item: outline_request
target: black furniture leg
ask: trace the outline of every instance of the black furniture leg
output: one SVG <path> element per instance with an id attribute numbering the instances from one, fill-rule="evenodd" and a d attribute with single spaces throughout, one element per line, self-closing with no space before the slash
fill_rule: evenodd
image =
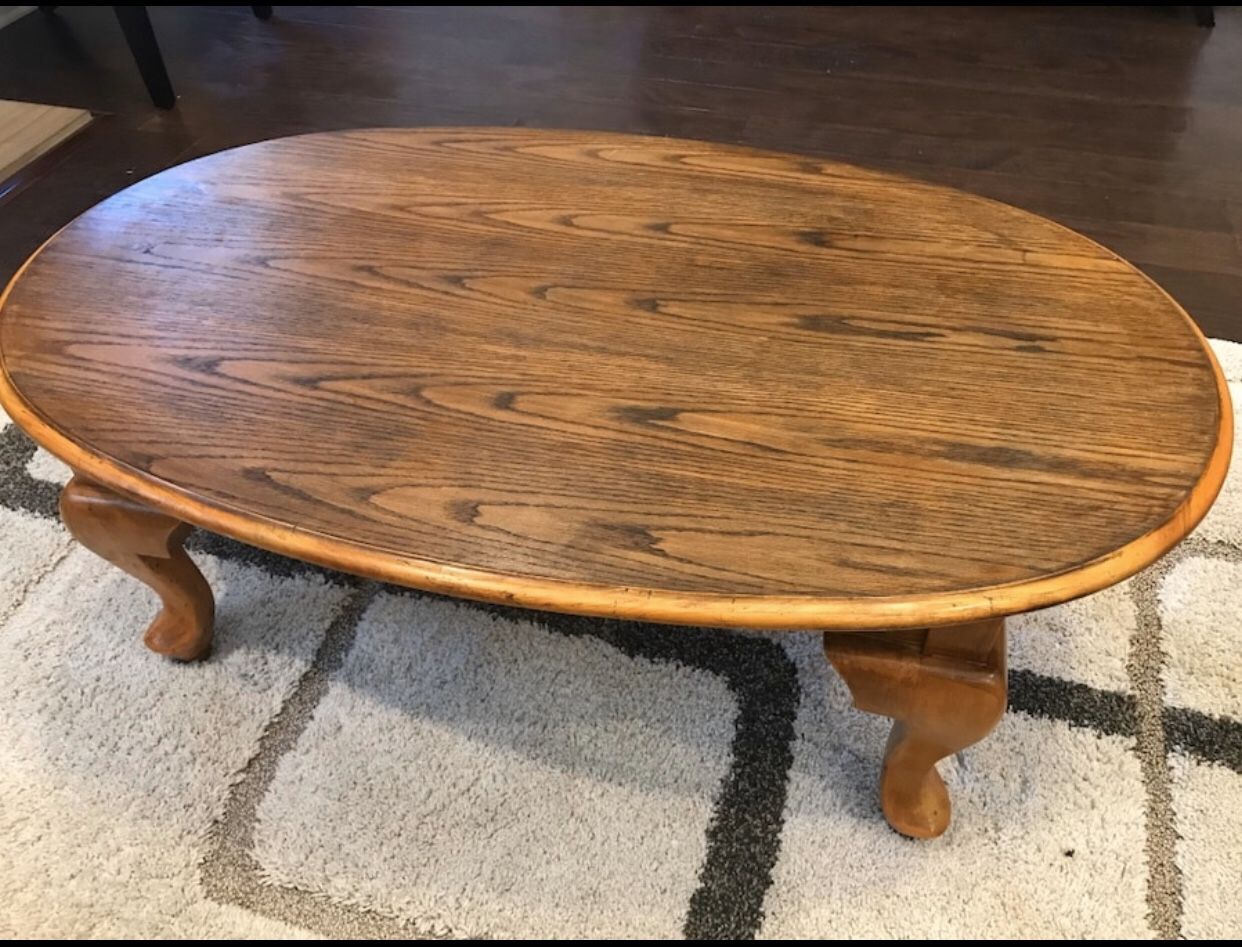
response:
<path id="1" fill-rule="evenodd" d="M 261 20 L 266 21 L 272 17 L 273 10 L 273 6 L 252 6 L 252 9 L 254 16 Z"/>
<path id="2" fill-rule="evenodd" d="M 114 10 L 129 48 L 134 56 L 140 73 L 146 85 L 153 104 L 159 108 L 169 109 L 175 106 L 175 95 L 145 6 L 114 6 Z"/>
<path id="3" fill-rule="evenodd" d="M 1214 6 L 1193 6 L 1192 8 L 1197 24 L 1202 27 L 1215 27 Z"/>

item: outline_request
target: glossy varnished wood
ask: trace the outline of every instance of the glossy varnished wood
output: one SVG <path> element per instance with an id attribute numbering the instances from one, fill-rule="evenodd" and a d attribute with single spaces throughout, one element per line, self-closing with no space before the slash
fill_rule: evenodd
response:
<path id="1" fill-rule="evenodd" d="M 106 201 L 61 232 L 12 284 L 0 318 L 4 405 L 30 433 L 85 474 L 178 517 L 295 556 L 409 585 L 539 607 L 667 621 L 788 628 L 909 628 L 973 621 L 1047 605 L 1106 586 L 1146 565 L 1189 531 L 1210 505 L 1224 476 L 1231 426 L 1225 387 L 1200 335 L 1175 302 L 1111 252 L 1055 224 L 994 202 L 846 165 L 696 142 L 568 132 L 436 128 L 313 135 L 250 146 L 165 172 Z"/>
<path id="2" fill-rule="evenodd" d="M 894 718 L 880 776 L 881 809 L 892 828 L 910 837 L 929 838 L 941 835 L 950 823 L 951 805 L 948 791 L 934 764 L 984 738 L 1004 715 L 1007 691 L 1004 619 L 996 618 L 964 625 L 884 634 L 825 634 L 825 654 L 849 687 L 858 709 Z"/>
<path id="3" fill-rule="evenodd" d="M 188 525 L 76 475 L 63 490 L 59 499 L 62 519 L 74 537 L 86 547 L 149 586 L 160 597 L 161 609 L 146 631 L 144 641 L 153 651 L 181 660 L 197 660 L 209 654 L 213 638 L 214 598 L 204 577 L 181 546 L 190 530 Z"/>

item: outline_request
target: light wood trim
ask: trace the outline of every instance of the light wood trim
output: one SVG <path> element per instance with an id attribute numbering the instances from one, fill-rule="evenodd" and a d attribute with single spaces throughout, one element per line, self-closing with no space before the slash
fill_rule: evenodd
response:
<path id="1" fill-rule="evenodd" d="M 28 164 L 50 151 L 92 122 L 92 114 L 86 110 L 14 101 L 0 101 L 0 183 L 4 182 Z"/>

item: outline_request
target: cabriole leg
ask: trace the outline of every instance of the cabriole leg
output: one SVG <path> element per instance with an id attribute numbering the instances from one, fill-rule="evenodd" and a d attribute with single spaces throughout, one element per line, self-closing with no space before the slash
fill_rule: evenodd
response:
<path id="1" fill-rule="evenodd" d="M 881 802 L 885 818 L 896 831 L 918 839 L 939 836 L 949 825 L 951 807 L 947 789 L 935 767 L 936 762 L 983 739 L 999 722 L 1007 703 L 1004 619 L 992 619 L 975 623 L 909 632 L 824 634 L 825 654 L 847 684 L 858 709 L 894 718 L 881 775 Z"/>
<path id="2" fill-rule="evenodd" d="M 60 497 L 60 515 L 72 535 L 87 548 L 151 587 L 160 597 L 163 607 L 145 633 L 144 642 L 154 651 L 179 660 L 195 660 L 206 656 L 211 648 L 214 618 L 214 600 L 209 585 L 181 546 L 192 527 L 187 524 L 138 503 L 77 475 L 64 488 Z"/>

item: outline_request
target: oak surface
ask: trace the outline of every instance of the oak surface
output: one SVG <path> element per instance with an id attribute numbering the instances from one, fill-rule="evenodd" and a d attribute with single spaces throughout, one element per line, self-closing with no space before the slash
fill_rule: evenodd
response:
<path id="1" fill-rule="evenodd" d="M 972 621 L 1058 602 L 1113 583 L 1149 563 L 1191 530 L 1213 500 L 1224 476 L 1232 428 L 1224 385 L 1202 338 L 1182 310 L 1150 281 L 1102 247 L 1038 216 L 953 191 L 831 162 L 676 139 L 517 129 L 423 129 L 317 134 L 249 146 L 168 170 L 105 201 L 58 234 L 14 280 L 0 314 L 0 400 L 20 424 L 83 474 L 172 515 L 295 556 L 409 585 L 539 607 L 667 621 L 772 627 L 899 628 Z"/>

